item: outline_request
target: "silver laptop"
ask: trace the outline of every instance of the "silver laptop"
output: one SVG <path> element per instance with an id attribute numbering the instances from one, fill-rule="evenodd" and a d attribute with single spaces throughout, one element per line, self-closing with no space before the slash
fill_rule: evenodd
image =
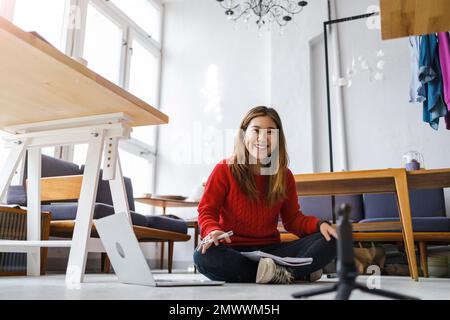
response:
<path id="1" fill-rule="evenodd" d="M 166 287 L 173 286 L 212 286 L 221 285 L 226 283 L 222 281 L 200 280 L 155 280 L 131 226 L 128 218 L 125 213 L 118 213 L 101 219 L 95 220 L 95 225 L 101 240 L 116 274 L 122 283 L 152 286 L 162 286 Z"/>

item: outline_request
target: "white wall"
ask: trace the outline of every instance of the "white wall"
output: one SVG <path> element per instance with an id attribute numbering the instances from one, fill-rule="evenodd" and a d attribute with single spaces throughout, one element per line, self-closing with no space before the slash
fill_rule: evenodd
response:
<path id="1" fill-rule="evenodd" d="M 351 64 L 353 56 L 365 55 L 373 66 L 377 61 L 376 52 L 381 49 L 385 52 L 385 81 L 369 81 L 367 75 L 359 68 L 350 88 L 342 89 L 345 125 L 344 130 L 348 156 L 348 170 L 354 170 L 398 167 L 402 166 L 402 155 L 407 151 L 416 150 L 422 153 L 425 159 L 425 165 L 427 169 L 449 167 L 450 163 L 450 152 L 448 146 L 450 132 L 446 130 L 443 121 L 437 133 L 422 121 L 422 105 L 408 103 L 410 68 L 408 39 L 381 41 L 380 30 L 369 30 L 366 25 L 366 19 L 339 24 L 338 34 L 340 55 L 340 76 L 345 76 L 346 70 Z M 277 107 L 282 115 L 287 135 L 291 169 L 295 172 L 312 172 L 329 171 L 329 162 L 327 126 L 323 32 L 323 21 L 327 20 L 326 1 L 318 1 L 309 3 L 307 13 L 296 21 L 301 27 L 297 33 L 290 32 L 281 37 L 274 32 L 272 38 L 272 104 Z M 378 4 L 376 0 L 337 0 L 337 15 L 331 18 L 341 18 L 366 13 L 368 6 Z M 336 87 L 331 85 L 333 140 L 335 171 L 339 171 L 344 165 L 340 161 L 339 129 L 337 119 Z M 330 78 L 337 74 L 333 59 L 336 51 L 330 34 L 328 41 L 329 49 Z M 450 191 L 445 189 L 447 212 L 450 216 Z"/>
<path id="2" fill-rule="evenodd" d="M 251 107 L 261 104 L 274 106 L 279 111 L 286 131 L 291 169 L 295 172 L 310 172 L 327 171 L 329 167 L 326 113 L 323 26 L 323 21 L 328 19 L 327 0 L 312 0 L 282 37 L 275 28 L 269 36 L 265 31 L 260 38 L 255 28 L 235 30 L 215 1 L 194 0 L 166 3 L 166 14 L 161 109 L 170 116 L 170 124 L 160 129 L 157 186 L 157 193 L 188 194 L 208 176 L 216 159 L 228 156 L 232 145 L 227 146 L 222 157 L 217 155 L 209 162 L 202 155 L 202 143 L 208 143 L 208 138 L 201 134 L 207 131 L 208 126 L 220 133 L 230 130 L 233 135 L 244 113 Z M 401 155 L 410 150 L 417 150 L 424 155 L 426 168 L 450 167 L 449 132 L 442 128 L 437 133 L 421 121 L 421 106 L 407 103 L 410 67 L 407 39 L 380 41 L 379 31 L 369 31 L 361 21 L 339 26 L 340 60 L 341 76 L 351 63 L 353 56 L 364 55 L 375 61 L 375 52 L 381 48 L 385 51 L 386 68 L 384 81 L 371 83 L 361 71 L 354 77 L 352 86 L 341 90 L 344 112 L 344 141 L 347 145 L 349 170 L 401 167 Z M 337 18 L 365 13 L 369 5 L 379 3 L 374 0 L 337 0 Z M 331 87 L 336 172 L 345 165 L 341 163 L 336 108 L 337 87 Z M 192 247 L 191 243 L 175 245 L 175 267 L 183 265 L 191 258 Z M 194 217 L 196 210 L 169 210 L 183 217 Z M 335 52 L 329 38 L 331 77 L 335 72 L 333 58 Z M 450 215 L 450 197 L 446 191 L 447 211 Z M 192 149 L 197 156 L 189 155 Z M 188 163 L 183 163 L 183 158 L 188 158 Z"/>
<path id="3" fill-rule="evenodd" d="M 275 27 L 272 33 L 272 50 L 271 62 L 272 66 L 271 103 L 279 112 L 282 119 L 286 136 L 290 161 L 290 167 L 293 172 L 313 172 L 314 165 L 313 160 L 313 145 L 312 106 L 318 103 L 324 104 L 326 100 L 312 100 L 312 94 L 319 98 L 325 96 L 319 92 L 315 94 L 312 89 L 318 88 L 310 85 L 312 76 L 317 86 L 323 83 L 324 71 L 320 72 L 323 67 L 323 56 L 319 48 L 322 41 L 321 37 L 323 28 L 322 22 L 327 19 L 327 0 L 316 0 L 309 3 L 302 13 L 295 18 L 295 23 L 281 37 Z M 315 56 L 320 53 L 319 57 Z M 316 66 L 319 70 L 314 69 Z"/>
<path id="4" fill-rule="evenodd" d="M 228 21 L 223 11 L 215 1 L 197 0 L 167 3 L 165 13 L 161 110 L 170 116 L 169 124 L 160 127 L 158 164 L 156 189 L 158 193 L 190 195 L 191 191 L 202 183 L 202 179 L 207 178 L 215 163 L 231 154 L 233 140 L 227 145 L 223 142 L 227 133 L 229 137 L 234 135 L 244 114 L 253 106 L 270 104 L 270 38 L 268 33 L 258 37 L 254 30 L 241 26 L 236 30 L 232 22 Z M 176 243 L 174 252 L 175 266 L 180 265 L 179 260 L 192 261 L 193 241 L 186 243 Z M 167 211 L 183 217 L 197 217 L 196 209 L 173 209 Z"/>
<path id="5" fill-rule="evenodd" d="M 450 159 L 450 150 L 448 149 L 449 131 L 445 130 L 445 125 L 442 121 L 438 132 L 431 129 L 428 124 L 422 122 L 422 105 L 408 103 L 410 73 L 409 46 L 407 38 L 385 41 L 381 41 L 379 31 L 371 31 L 366 28 L 365 21 L 347 23 L 340 25 L 341 54 L 341 61 L 344 67 L 350 65 L 352 56 L 363 55 L 375 62 L 377 50 L 382 49 L 385 53 L 386 68 L 386 80 L 369 82 L 364 72 L 356 76 L 353 86 L 344 90 L 344 96 L 346 109 L 348 148 L 351 169 L 367 169 L 385 167 L 396 167 L 401 166 L 401 158 L 404 153 L 410 150 L 417 150 L 424 155 L 426 168 L 433 168 L 448 167 Z M 364 13 L 368 5 L 377 2 L 372 0 L 357 1 L 351 0 L 339 0 L 339 17 Z"/>
<path id="6" fill-rule="evenodd" d="M 409 103 L 409 87 L 411 64 L 409 58 L 410 53 L 408 39 L 404 38 L 382 41 L 379 30 L 368 30 L 365 20 L 340 24 L 339 31 L 342 70 L 351 65 L 352 56 L 364 55 L 373 66 L 380 59 L 376 57 L 376 52 L 381 49 L 385 52 L 385 81 L 369 81 L 366 73 L 359 69 L 351 87 L 343 90 L 344 98 L 349 165 L 349 170 L 371 169 L 391 167 L 401 167 L 402 155 L 408 151 L 415 150 L 423 154 L 426 169 L 450 167 L 450 151 L 449 147 L 450 131 L 445 129 L 445 124 L 442 119 L 439 131 L 435 131 L 427 124 L 422 121 L 422 105 Z M 339 17 L 351 16 L 364 13 L 369 5 L 379 3 L 373 0 L 339 0 L 338 13 Z M 446 196 L 447 214 L 450 215 L 450 191 L 446 190 Z"/>

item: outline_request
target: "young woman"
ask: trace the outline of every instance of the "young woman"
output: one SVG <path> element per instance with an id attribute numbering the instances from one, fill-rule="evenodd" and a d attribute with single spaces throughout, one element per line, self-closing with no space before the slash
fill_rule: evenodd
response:
<path id="1" fill-rule="evenodd" d="M 232 157 L 217 164 L 208 179 L 203 196 L 198 207 L 198 219 L 203 241 L 194 253 L 194 261 L 198 270 L 210 279 L 231 282 L 290 283 L 296 280 L 302 281 L 314 281 L 322 276 L 321 269 L 336 257 L 335 231 L 330 224 L 311 216 L 305 216 L 300 210 L 293 174 L 288 168 L 288 161 L 285 138 L 280 117 L 274 109 L 265 107 L 256 107 L 248 112 L 241 123 Z M 288 268 L 275 264 L 271 258 L 261 259 L 258 264 L 239 253 L 258 250 L 282 257 L 311 257 L 314 261 L 309 265 L 300 267 Z M 297 235 L 301 238 L 291 242 L 281 243 L 277 226 L 280 217 L 287 231 Z M 234 235 L 218 240 L 220 235 L 232 230 Z"/>

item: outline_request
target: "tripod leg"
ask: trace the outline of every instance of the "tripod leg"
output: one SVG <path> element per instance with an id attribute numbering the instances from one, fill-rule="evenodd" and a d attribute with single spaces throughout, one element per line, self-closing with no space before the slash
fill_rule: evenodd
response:
<path id="1" fill-rule="evenodd" d="M 337 286 L 337 293 L 335 299 L 336 300 L 348 300 L 350 296 L 353 289 L 355 288 L 353 284 L 347 283 L 339 283 Z"/>
<path id="2" fill-rule="evenodd" d="M 325 288 L 321 288 L 309 290 L 292 294 L 293 297 L 296 298 L 304 298 L 327 293 L 335 291 L 337 289 L 337 285 L 333 285 Z"/>
<path id="3" fill-rule="evenodd" d="M 408 296 L 388 291 L 379 289 L 370 289 L 363 285 L 358 284 L 357 283 L 355 288 L 359 289 L 364 292 L 389 298 L 403 300 L 420 300 L 417 298 Z"/>

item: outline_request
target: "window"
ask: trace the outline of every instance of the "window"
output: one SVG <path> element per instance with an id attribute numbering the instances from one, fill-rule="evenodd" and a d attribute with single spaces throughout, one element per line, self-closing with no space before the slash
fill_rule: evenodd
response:
<path id="1" fill-rule="evenodd" d="M 64 51 L 64 39 L 66 35 L 64 28 L 64 22 L 66 5 L 68 5 L 68 1 L 62 0 L 15 0 L 13 19 L 13 23 L 25 31 L 35 31 L 60 50 Z"/>
<path id="2" fill-rule="evenodd" d="M 132 52 L 130 70 L 129 91 L 133 94 L 155 107 L 157 106 L 159 65 L 159 59 L 136 38 L 132 42 Z M 156 126 L 149 126 L 147 127 L 138 127 L 133 129 L 132 137 L 142 141 L 150 146 L 154 146 L 156 142 Z"/>
<path id="3" fill-rule="evenodd" d="M 157 103 L 156 99 L 157 97 L 159 66 L 159 58 L 154 55 L 138 40 L 134 39 L 132 42 L 132 52 L 130 70 L 129 91 L 142 99 L 151 105 L 155 107 Z"/>
<path id="4" fill-rule="evenodd" d="M 149 35 L 156 41 L 159 42 L 161 41 L 161 9 L 156 6 L 155 4 L 148 0 L 112 0 L 111 2 L 121 10 L 132 20 L 138 25 Z"/>
<path id="5" fill-rule="evenodd" d="M 123 40 L 123 29 L 98 10 L 93 5 L 89 4 L 87 12 L 86 27 L 84 46 L 84 52 L 83 56 L 88 62 L 88 67 L 109 80 L 117 84 L 121 83 L 120 72 Z"/>
<path id="6" fill-rule="evenodd" d="M 41 153 L 48 156 L 54 157 L 55 155 L 55 147 L 45 147 L 41 149 Z"/>
<path id="7" fill-rule="evenodd" d="M 76 164 L 80 166 L 85 164 L 86 162 L 86 158 L 87 154 L 88 144 L 79 144 L 74 146 L 73 159 L 72 161 Z"/>
<path id="8" fill-rule="evenodd" d="M 121 150 L 119 151 L 123 174 L 123 175 L 130 178 L 133 183 L 133 192 L 135 196 L 143 194 L 152 192 L 153 182 L 153 167 L 149 160 L 125 151 Z"/>
<path id="9" fill-rule="evenodd" d="M 5 18 L 9 20 L 12 20 L 13 10 L 13 5 L 14 3 L 9 0 L 0 0 L 0 15 Z"/>
<path id="10" fill-rule="evenodd" d="M 5 143 L 3 139 L 5 137 L 9 135 L 5 132 L 0 130 L 0 168 L 3 168 L 4 164 L 5 164 L 10 151 L 10 149 L 5 147 L 4 145 Z"/>

